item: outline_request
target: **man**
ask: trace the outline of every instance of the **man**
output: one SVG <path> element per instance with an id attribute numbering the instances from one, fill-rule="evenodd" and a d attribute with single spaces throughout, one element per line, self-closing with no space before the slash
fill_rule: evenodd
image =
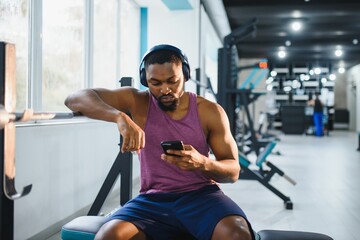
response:
<path id="1" fill-rule="evenodd" d="M 228 119 L 223 109 L 217 104 L 184 90 L 184 84 L 190 77 L 190 70 L 187 58 L 180 49 L 170 45 L 158 45 L 151 49 L 144 57 L 140 67 L 140 82 L 150 89 L 142 91 L 129 87 L 125 87 L 114 90 L 98 89 L 86 89 L 71 95 L 64 102 L 72 111 L 79 112 L 88 117 L 116 123 L 123 138 L 122 151 L 136 151 L 139 155 L 141 175 L 141 184 L 140 195 L 131 200 L 111 216 L 96 235 L 96 239 L 162 239 L 166 240 L 181 239 L 201 239 L 208 240 L 243 239 L 249 240 L 254 238 L 252 229 L 243 212 L 236 204 L 221 191 L 216 183 L 232 183 L 238 180 L 240 170 L 237 146 L 230 132 Z M 170 150 L 165 154 L 162 149 L 160 143 L 167 140 L 181 140 L 184 144 L 184 150 Z M 216 159 L 209 159 L 209 146 Z M 129 112 L 131 118 L 125 113 Z"/>

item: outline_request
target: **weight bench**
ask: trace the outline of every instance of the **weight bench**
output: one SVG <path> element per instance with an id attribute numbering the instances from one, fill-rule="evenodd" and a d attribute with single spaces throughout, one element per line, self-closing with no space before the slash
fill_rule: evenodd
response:
<path id="1" fill-rule="evenodd" d="M 107 217 L 99 216 L 82 216 L 75 219 L 63 226 L 61 232 L 61 240 L 93 240 L 97 232 L 105 221 Z M 309 232 L 293 231 L 271 230 L 262 230 L 254 234 L 256 235 L 256 240 L 333 240 L 332 238 L 326 235 L 318 233 Z"/>
<path id="2" fill-rule="evenodd" d="M 269 183 L 271 179 L 276 173 L 288 180 L 291 184 L 296 185 L 296 182 L 288 176 L 281 170 L 273 164 L 266 160 L 267 156 L 272 152 L 277 143 L 276 141 L 270 141 L 266 146 L 263 151 L 259 154 L 256 160 L 256 166 L 259 168 L 254 170 L 250 168 L 252 164 L 245 154 L 239 151 L 239 158 L 241 169 L 239 179 L 242 180 L 256 180 L 258 181 L 267 188 L 283 200 L 286 209 L 293 209 L 293 204 L 289 197 L 285 195 Z M 264 164 L 271 169 L 269 170 L 264 170 L 263 166 Z"/>

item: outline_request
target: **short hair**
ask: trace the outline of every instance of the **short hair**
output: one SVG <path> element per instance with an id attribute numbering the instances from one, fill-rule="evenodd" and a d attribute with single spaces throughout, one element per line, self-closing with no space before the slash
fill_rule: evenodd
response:
<path id="1" fill-rule="evenodd" d="M 149 65 L 156 64 L 173 63 L 180 64 L 182 63 L 182 59 L 173 51 L 165 50 L 157 50 L 159 51 L 155 51 L 145 58 L 144 64 L 145 68 L 148 68 Z"/>
<path id="2" fill-rule="evenodd" d="M 176 47 L 165 44 L 155 46 L 146 53 L 141 61 L 139 69 L 140 79 L 141 84 L 148 87 L 146 76 L 146 69 L 152 64 L 157 64 L 172 63 L 177 64 L 181 61 L 184 77 L 186 81 L 190 79 L 190 67 L 186 56 L 181 50 Z"/>

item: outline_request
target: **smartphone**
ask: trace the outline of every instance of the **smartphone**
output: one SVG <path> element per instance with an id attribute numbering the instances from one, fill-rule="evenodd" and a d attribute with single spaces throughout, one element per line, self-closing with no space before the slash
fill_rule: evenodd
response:
<path id="1" fill-rule="evenodd" d="M 175 150 L 184 150 L 183 143 L 182 141 L 176 140 L 174 141 L 163 141 L 162 140 L 161 145 L 165 154 L 177 156 L 177 155 L 172 154 L 168 154 L 166 151 L 170 149 Z"/>

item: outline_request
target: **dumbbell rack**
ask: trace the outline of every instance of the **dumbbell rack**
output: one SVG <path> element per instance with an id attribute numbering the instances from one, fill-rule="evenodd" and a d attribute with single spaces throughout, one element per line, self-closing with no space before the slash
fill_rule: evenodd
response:
<path id="1" fill-rule="evenodd" d="M 16 56 L 15 45 L 10 43 L 0 42 L 0 92 L 1 96 L 0 101 L 0 163 L 0 170 L 2 178 L 1 184 L 0 209 L 0 239 L 10 240 L 14 238 L 14 200 L 18 199 L 25 196 L 30 193 L 32 186 L 31 184 L 24 187 L 21 192 L 16 191 L 15 180 L 16 175 L 15 166 L 15 147 L 16 143 L 15 139 L 16 135 L 16 129 L 15 122 L 20 121 L 24 122 L 34 120 L 41 120 L 71 118 L 75 116 L 73 113 L 34 113 L 32 109 L 27 109 L 22 113 L 15 113 L 16 105 Z"/>

